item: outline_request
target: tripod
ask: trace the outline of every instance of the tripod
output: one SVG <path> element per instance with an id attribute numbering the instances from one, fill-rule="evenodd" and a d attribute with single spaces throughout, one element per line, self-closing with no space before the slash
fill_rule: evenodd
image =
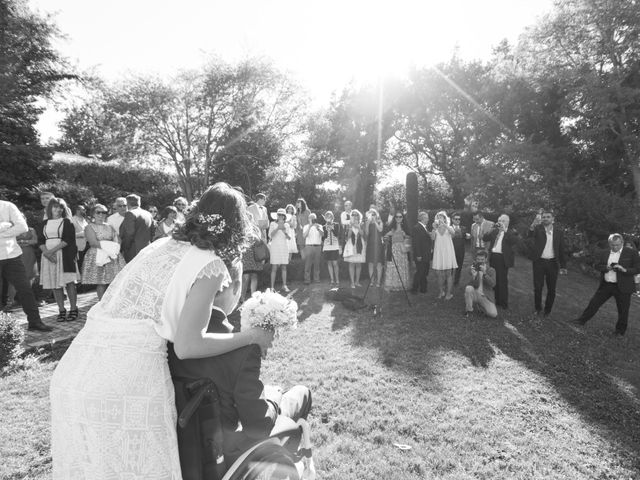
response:
<path id="1" fill-rule="evenodd" d="M 401 273 L 400 274 L 399 268 L 392 250 L 392 243 L 390 237 L 387 242 L 388 253 L 394 265 L 404 293 L 409 306 L 412 306 L 410 300 L 409 296 L 404 284 Z"/>

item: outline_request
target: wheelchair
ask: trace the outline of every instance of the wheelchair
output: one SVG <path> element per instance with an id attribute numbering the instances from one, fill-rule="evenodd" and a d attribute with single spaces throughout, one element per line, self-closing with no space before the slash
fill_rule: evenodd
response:
<path id="1" fill-rule="evenodd" d="M 309 427 L 305 419 L 301 419 L 296 422 L 286 417 L 279 417 L 269 437 L 253 446 L 243 453 L 227 468 L 224 459 L 222 446 L 223 440 L 218 393 L 214 382 L 208 378 L 201 378 L 196 380 L 174 378 L 177 404 L 179 410 L 178 425 L 179 447 L 184 480 L 299 480 L 303 478 L 313 480 L 315 473 L 312 460 L 304 460 L 311 457 Z M 200 438 L 200 445 L 196 446 L 193 441 L 186 447 L 181 439 L 183 432 L 190 430 L 192 439 L 194 428 Z"/>

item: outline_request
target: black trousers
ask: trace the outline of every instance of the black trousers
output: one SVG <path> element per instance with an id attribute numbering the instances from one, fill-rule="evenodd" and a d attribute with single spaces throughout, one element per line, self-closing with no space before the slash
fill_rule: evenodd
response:
<path id="1" fill-rule="evenodd" d="M 458 285 L 460 280 L 462 270 L 464 261 L 465 253 L 464 245 L 460 246 L 454 246 L 456 261 L 458 266 L 455 272 L 454 277 L 454 285 Z"/>
<path id="2" fill-rule="evenodd" d="M 607 300 L 613 296 L 616 302 L 618 313 L 618 320 L 616 326 L 616 331 L 621 334 L 625 334 L 627 327 L 630 305 L 631 293 L 624 293 L 619 290 L 617 283 L 611 283 L 602 281 L 598 289 L 593 296 L 580 318 L 584 324 L 595 315 L 599 309 Z"/>
<path id="3" fill-rule="evenodd" d="M 534 302 L 536 311 L 542 311 L 542 292 L 545 282 L 547 286 L 547 293 L 544 308 L 544 313 L 547 314 L 551 312 L 556 294 L 556 287 L 559 270 L 558 262 L 554 259 L 544 259 L 540 258 L 533 261 Z"/>
<path id="4" fill-rule="evenodd" d="M 427 279 L 429 271 L 430 265 L 429 260 L 424 260 L 424 256 L 422 261 L 415 261 L 416 269 L 413 279 L 412 292 L 418 292 L 418 290 L 422 293 L 427 292 Z"/>
<path id="5" fill-rule="evenodd" d="M 508 308 L 508 268 L 505 263 L 503 254 L 497 253 L 490 253 L 490 266 L 494 268 L 496 273 L 496 284 L 494 289 L 495 303 L 496 305 L 504 308 Z"/>
<path id="6" fill-rule="evenodd" d="M 40 323 L 41 319 L 33 291 L 29 283 L 21 256 L 9 259 L 0 260 L 0 274 L 4 282 L 11 283 L 15 288 L 23 310 L 27 316 L 28 324 L 33 325 Z"/>

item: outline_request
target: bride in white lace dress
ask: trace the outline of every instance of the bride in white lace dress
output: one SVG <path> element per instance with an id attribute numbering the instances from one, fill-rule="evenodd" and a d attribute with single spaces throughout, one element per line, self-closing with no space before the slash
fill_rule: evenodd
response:
<path id="1" fill-rule="evenodd" d="M 221 354 L 252 343 L 267 347 L 272 336 L 261 328 L 235 334 L 205 334 L 215 296 L 232 282 L 224 261 L 241 255 L 247 225 L 244 198 L 227 184 L 218 183 L 207 190 L 190 214 L 186 223 L 175 237 L 158 240 L 143 250 L 118 274 L 101 301 L 89 311 L 86 324 L 58 364 L 51 382 L 53 480 L 113 479 L 181 480 L 176 431 L 177 416 L 174 400 L 174 391 L 167 363 L 167 341 L 173 342 L 177 354 L 183 358 L 197 358 Z"/>

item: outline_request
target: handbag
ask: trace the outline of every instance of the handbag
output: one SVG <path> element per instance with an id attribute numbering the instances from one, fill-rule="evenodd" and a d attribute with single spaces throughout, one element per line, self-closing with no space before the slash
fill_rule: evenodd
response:
<path id="1" fill-rule="evenodd" d="M 254 253 L 254 259 L 258 262 L 263 262 L 268 263 L 270 256 L 269 248 L 265 242 L 261 240 L 257 240 L 253 247 Z"/>

